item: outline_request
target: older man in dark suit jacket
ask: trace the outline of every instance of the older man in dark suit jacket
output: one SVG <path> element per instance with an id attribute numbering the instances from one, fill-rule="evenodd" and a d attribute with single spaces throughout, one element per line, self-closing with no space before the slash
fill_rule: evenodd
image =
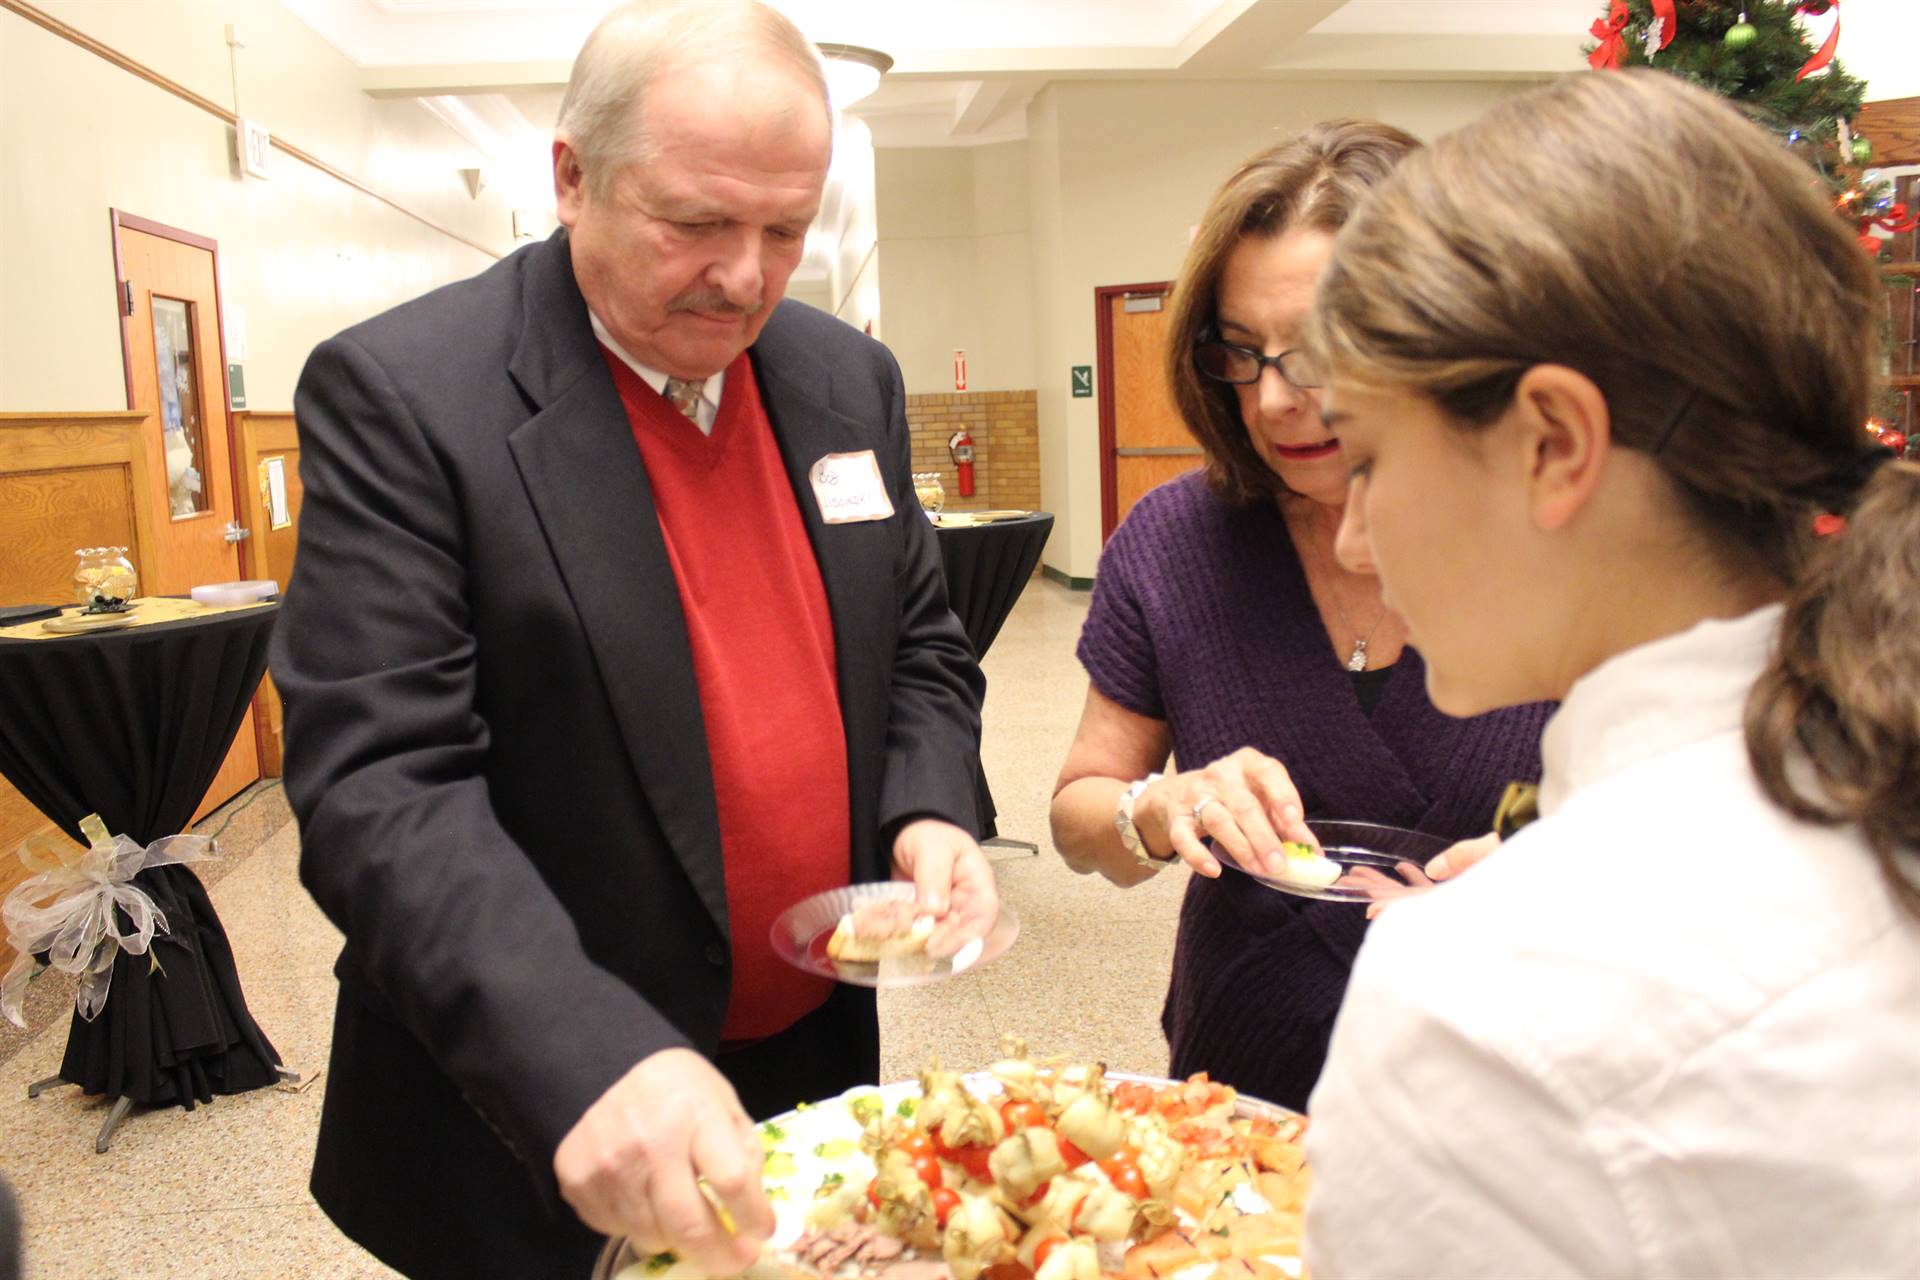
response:
<path id="1" fill-rule="evenodd" d="M 409 1275 L 584 1276 L 601 1231 L 684 1252 L 713 1275 L 739 1269 L 772 1228 L 749 1117 L 872 1079 L 878 1067 L 873 997 L 784 967 L 767 940 L 777 910 L 814 890 L 894 875 L 913 879 L 949 950 L 986 931 L 998 909 L 992 875 L 972 835 L 981 677 L 945 600 L 937 548 L 912 496 L 902 380 L 887 351 L 834 318 L 780 299 L 820 203 L 830 150 L 830 113 L 813 48 L 770 9 L 734 4 L 619 10 L 593 35 L 576 65 L 553 146 L 562 231 L 485 272 L 342 333 L 315 351 L 296 394 L 305 492 L 300 553 L 272 663 L 288 708 L 288 790 L 302 826 L 302 878 L 345 935 L 333 1058 L 312 1186 L 336 1223 Z M 738 1223 L 731 1237 L 703 1198 L 702 1179 Z"/>

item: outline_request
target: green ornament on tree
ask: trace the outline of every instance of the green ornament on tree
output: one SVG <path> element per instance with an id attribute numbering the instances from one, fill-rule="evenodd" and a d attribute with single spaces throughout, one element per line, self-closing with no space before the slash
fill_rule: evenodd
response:
<path id="1" fill-rule="evenodd" d="M 1863 136 L 1857 136 L 1852 139 L 1851 146 L 1851 155 L 1854 163 L 1861 166 L 1866 166 L 1871 162 L 1873 155 L 1873 146 L 1870 140 Z"/>
<path id="2" fill-rule="evenodd" d="M 1753 44 L 1759 33 L 1753 24 L 1747 21 L 1743 13 L 1739 22 L 1728 29 L 1723 37 L 1725 45 L 1730 49 L 1736 51 L 1745 49 Z"/>

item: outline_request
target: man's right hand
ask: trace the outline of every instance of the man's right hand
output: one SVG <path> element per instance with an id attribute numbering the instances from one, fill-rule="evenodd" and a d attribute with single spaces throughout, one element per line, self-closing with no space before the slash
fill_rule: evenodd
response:
<path id="1" fill-rule="evenodd" d="M 736 1275 L 756 1259 L 775 1226 L 774 1213 L 762 1187 L 763 1150 L 752 1121 L 745 1114 L 730 1083 L 705 1059 L 687 1048 L 658 1051 L 639 1062 L 592 1104 L 555 1150 L 554 1167 L 562 1195 L 588 1227 L 611 1236 L 626 1235 L 639 1252 L 674 1251 L 712 1277 Z M 729 1234 L 695 1181 L 702 1177 L 732 1217 L 735 1233 Z"/>

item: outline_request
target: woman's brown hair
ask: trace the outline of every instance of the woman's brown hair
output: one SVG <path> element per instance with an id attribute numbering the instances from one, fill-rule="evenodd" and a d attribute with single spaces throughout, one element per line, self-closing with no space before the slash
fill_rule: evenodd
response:
<path id="1" fill-rule="evenodd" d="M 1920 885 L 1902 871 L 1899 851 L 1920 848 L 1920 467 L 1900 462 L 1875 468 L 1864 429 L 1874 384 L 1880 291 L 1875 270 L 1800 163 L 1723 100 L 1658 71 L 1579 74 L 1505 103 L 1404 163 L 1339 235 L 1310 320 L 1308 342 L 1332 381 L 1422 393 L 1467 431 L 1490 423 L 1509 406 L 1518 378 L 1534 364 L 1563 364 L 1588 376 L 1607 398 L 1615 443 L 1654 456 L 1706 549 L 1731 570 L 1768 573 L 1789 589 L 1779 649 L 1748 698 L 1745 729 L 1751 762 L 1767 795 L 1798 818 L 1825 824 L 1859 823 L 1901 901 L 1920 915 Z M 1843 537 L 1816 541 L 1812 521 L 1821 510 L 1852 513 Z"/>
<path id="2" fill-rule="evenodd" d="M 1165 371 L 1177 408 L 1205 452 L 1208 483 L 1226 500 L 1236 505 L 1267 499 L 1286 490 L 1280 479 L 1252 448 L 1233 387 L 1203 377 L 1195 367 L 1191 351 L 1215 327 L 1219 281 L 1232 250 L 1246 238 L 1306 229 L 1334 232 L 1344 225 L 1368 190 L 1380 182 L 1420 142 L 1400 129 L 1375 121 L 1335 120 L 1319 124 L 1250 158 L 1224 183 L 1209 203 L 1188 251 L 1172 297 Z"/>

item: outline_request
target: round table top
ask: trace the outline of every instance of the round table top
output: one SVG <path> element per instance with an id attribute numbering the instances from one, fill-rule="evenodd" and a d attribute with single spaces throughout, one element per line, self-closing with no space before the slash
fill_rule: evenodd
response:
<path id="1" fill-rule="evenodd" d="M 185 598 L 155 597 L 139 599 L 124 625 L 102 625 L 99 629 L 79 632 L 51 632 L 43 624 L 49 619 L 36 619 L 0 628 L 0 653 L 37 650 L 57 641 L 62 649 L 78 643 L 109 646 L 124 641 L 135 641 L 224 626 L 246 627 L 259 625 L 278 614 L 278 601 L 265 601 L 233 606 L 207 606 Z M 65 620 L 81 614 L 78 605 L 62 610 L 60 617 Z"/>

